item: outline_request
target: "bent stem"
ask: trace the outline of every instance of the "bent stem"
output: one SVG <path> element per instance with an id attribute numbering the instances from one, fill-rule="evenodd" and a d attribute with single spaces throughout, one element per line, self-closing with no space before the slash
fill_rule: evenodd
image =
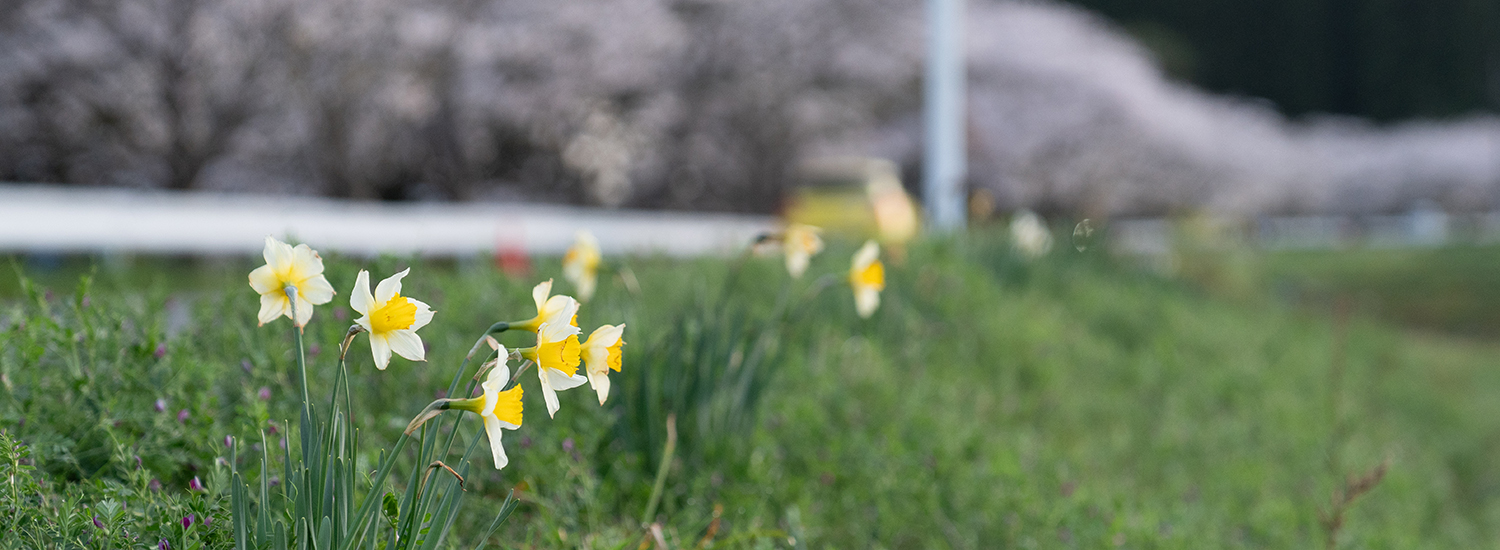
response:
<path id="1" fill-rule="evenodd" d="M 677 436 L 675 424 L 675 412 L 668 415 L 666 426 L 667 432 L 667 439 L 661 462 L 658 469 L 653 488 L 648 504 L 642 519 L 642 524 L 650 524 L 654 518 L 663 492 L 666 479 L 675 450 Z"/>

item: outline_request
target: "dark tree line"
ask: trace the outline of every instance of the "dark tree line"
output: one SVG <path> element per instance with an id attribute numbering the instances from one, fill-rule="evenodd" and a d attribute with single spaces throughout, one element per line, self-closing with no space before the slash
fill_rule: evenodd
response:
<path id="1" fill-rule="evenodd" d="M 1416 117 L 1441 117 L 1500 109 L 1500 1 L 1481 0 L 1067 0 L 1102 13 L 1131 30 L 1162 57 L 1176 75 L 1216 91 L 1269 99 L 1288 114 L 1339 113 L 1388 120 Z"/>

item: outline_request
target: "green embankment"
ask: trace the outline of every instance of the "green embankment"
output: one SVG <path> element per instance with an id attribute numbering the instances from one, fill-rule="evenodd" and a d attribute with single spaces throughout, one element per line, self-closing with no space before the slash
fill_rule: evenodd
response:
<path id="1" fill-rule="evenodd" d="M 1478 341 L 1407 332 L 1357 313 L 1347 323 L 1273 298 L 1226 300 L 1070 247 L 1037 262 L 1022 261 L 1000 240 L 976 235 L 963 242 L 919 245 L 890 266 L 882 308 L 867 322 L 855 318 L 844 276 L 853 246 L 842 242 L 816 258 L 807 277 L 791 282 L 776 259 L 609 259 L 597 297 L 578 318 L 586 333 L 599 324 L 627 322 L 625 363 L 605 408 L 586 387 L 564 393 L 558 417 L 549 420 L 534 378 L 528 377 L 523 429 L 505 434 L 511 465 L 497 473 L 483 456 L 468 481 L 468 515 L 450 543 L 467 549 L 508 490 L 519 486 L 526 501 L 492 542 L 508 547 L 636 548 L 670 412 L 681 435 L 659 514 L 669 546 L 852 548 L 1289 548 L 1323 546 L 1333 496 L 1347 481 L 1387 464 L 1385 476 L 1343 514 L 1339 546 L 1348 548 L 1479 547 L 1499 536 L 1500 346 Z M 251 441 L 274 420 L 282 436 L 295 400 L 286 324 L 255 327 L 256 297 L 244 282 L 249 263 L 195 269 L 193 291 L 121 285 L 103 268 L 91 288 L 52 279 L 5 303 L 0 427 L 29 444 L 48 494 L 70 493 L 83 501 L 173 498 L 175 507 L 213 512 L 212 499 L 187 493 L 188 479 L 213 477 L 226 433 Z M 542 260 L 527 278 L 503 275 L 486 262 L 416 263 L 403 294 L 431 303 L 438 317 L 421 333 L 431 349 L 425 365 L 396 359 L 387 371 L 375 371 L 363 339 L 351 351 L 357 419 L 372 454 L 447 384 L 476 335 L 495 320 L 529 317 L 531 284 L 560 273 L 555 261 Z M 329 389 L 355 271 L 366 267 L 377 280 L 409 264 L 400 259 L 329 258 L 327 271 L 340 296 L 317 311 L 307 336 L 321 348 L 310 360 L 315 392 Z M 143 470 L 163 484 L 162 492 L 114 487 L 115 480 L 142 481 Z M 148 539 L 170 516 L 130 523 Z M 198 535 L 211 544 L 226 541 L 218 521 Z M 31 510 L 58 508 L 62 497 L 26 500 Z M 16 505 L 8 487 L 0 484 L 0 508 Z M 505 334 L 506 344 L 530 345 L 525 335 Z M 463 437 L 480 436 L 477 422 L 465 422 Z M 257 462 L 241 456 L 241 469 L 254 474 Z"/>

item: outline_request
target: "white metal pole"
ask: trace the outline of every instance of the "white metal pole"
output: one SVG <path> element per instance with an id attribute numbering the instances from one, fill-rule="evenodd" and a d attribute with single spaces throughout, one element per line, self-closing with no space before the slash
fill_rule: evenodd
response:
<path id="1" fill-rule="evenodd" d="M 952 231 L 964 227 L 966 217 L 964 190 L 966 141 L 964 132 L 965 68 L 963 45 L 963 24 L 964 0 L 927 0 L 928 25 L 926 71 L 924 86 L 924 134 L 923 192 L 929 227 L 939 231 Z"/>

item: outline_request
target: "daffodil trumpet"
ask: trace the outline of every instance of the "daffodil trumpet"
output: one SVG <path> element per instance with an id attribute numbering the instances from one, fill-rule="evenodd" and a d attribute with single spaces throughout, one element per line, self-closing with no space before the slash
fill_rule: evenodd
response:
<path id="1" fill-rule="evenodd" d="M 580 331 L 576 326 L 555 321 L 543 323 L 537 333 L 537 346 L 519 350 L 522 357 L 536 363 L 542 391 L 550 416 L 554 416 L 560 405 L 556 393 L 587 383 L 588 379 L 578 373 L 581 360 L 578 336 Z M 570 306 L 557 314 L 557 319 L 567 319 L 573 317 L 577 307 L 577 301 L 572 301 Z"/>
<path id="2" fill-rule="evenodd" d="M 368 333 L 375 366 L 381 370 L 387 368 L 393 354 L 411 361 L 425 361 L 425 347 L 416 331 L 426 326 L 434 316 L 433 310 L 425 303 L 402 294 L 402 280 L 411 270 L 407 269 L 386 278 L 371 292 L 368 271 L 360 270 L 350 300 L 350 307 L 363 316 L 354 321 Z"/>

